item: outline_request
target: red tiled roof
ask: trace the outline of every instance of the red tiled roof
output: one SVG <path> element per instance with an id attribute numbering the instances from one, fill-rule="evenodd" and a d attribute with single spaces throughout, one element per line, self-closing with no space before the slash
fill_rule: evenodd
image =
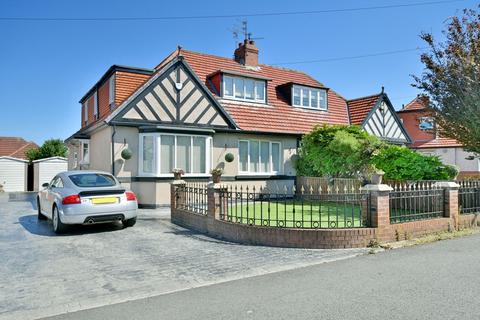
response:
<path id="1" fill-rule="evenodd" d="M 225 102 L 225 100 L 221 101 L 222 106 L 231 116 L 239 127 L 244 130 L 284 133 L 304 133 L 310 131 L 316 124 L 349 124 L 346 100 L 332 90 L 328 90 L 328 111 L 319 111 L 293 107 L 277 88 L 291 82 L 303 85 L 319 87 L 324 87 L 321 83 L 309 76 L 303 72 L 260 64 L 258 69 L 245 66 L 230 58 L 220 57 L 181 49 L 181 54 L 200 79 L 212 90 L 211 84 L 207 80 L 208 76 L 220 70 L 224 70 L 271 79 L 267 85 L 267 105 L 244 104 L 233 101 Z M 156 68 L 160 68 L 176 55 L 172 54 Z"/>
<path id="2" fill-rule="evenodd" d="M 322 111 L 293 107 L 290 101 L 278 87 L 286 86 L 290 83 L 316 87 L 324 87 L 324 85 L 303 72 L 289 69 L 260 64 L 258 69 L 242 65 L 231 58 L 222 57 L 180 49 L 180 53 L 199 78 L 220 102 L 241 130 L 280 133 L 296 133 L 300 134 L 308 132 L 316 125 L 327 124 L 355 124 L 361 124 L 381 95 L 380 94 L 354 99 L 348 101 L 333 90 L 328 90 L 328 111 Z M 267 90 L 267 105 L 236 102 L 222 99 L 217 95 L 212 83 L 207 78 L 220 70 L 249 75 L 255 77 L 268 79 Z M 133 77 L 117 77 L 116 104 L 120 104 L 136 91 L 141 84 L 148 80 L 152 75 L 143 75 Z M 156 67 L 155 71 L 159 70 L 178 55 L 179 50 L 175 50 Z M 100 119 L 89 123 L 76 133 L 81 133 L 94 124 L 106 118 L 114 110 L 109 110 L 105 114 L 101 114 Z"/>
<path id="3" fill-rule="evenodd" d="M 357 125 L 361 125 L 369 113 L 373 108 L 382 94 L 377 94 L 350 100 L 347 101 L 348 106 L 350 113 L 350 118 L 351 124 Z"/>
<path id="4" fill-rule="evenodd" d="M 26 159 L 26 152 L 31 149 L 35 149 L 39 146 L 33 142 L 26 141 L 22 138 L 18 137 L 0 137 L 0 156 L 6 156 L 23 159 Z"/>
<path id="5" fill-rule="evenodd" d="M 459 147 L 463 145 L 457 141 L 458 140 L 447 138 L 436 138 L 436 139 L 425 141 L 416 141 L 410 146 L 413 148 L 417 149 L 438 148 Z"/>
<path id="6" fill-rule="evenodd" d="M 428 97 L 422 96 L 420 95 L 407 104 L 400 110 L 397 112 L 411 111 L 418 110 L 422 110 L 427 109 L 428 103 Z"/>

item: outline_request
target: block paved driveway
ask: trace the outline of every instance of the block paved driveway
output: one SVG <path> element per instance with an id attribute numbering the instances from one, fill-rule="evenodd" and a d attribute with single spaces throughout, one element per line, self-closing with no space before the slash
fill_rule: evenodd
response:
<path id="1" fill-rule="evenodd" d="M 32 319 L 147 297 L 238 279 L 286 270 L 352 257 L 366 252 L 366 249 L 330 250 L 311 250 L 245 246 L 215 240 L 176 226 L 170 223 L 168 209 L 158 210 L 139 210 L 139 219 L 133 228 L 122 229 L 120 225 L 75 226 L 65 235 L 58 236 L 53 233 L 50 221 L 37 221 L 34 197 L 15 194 L 0 194 L 0 319 Z"/>

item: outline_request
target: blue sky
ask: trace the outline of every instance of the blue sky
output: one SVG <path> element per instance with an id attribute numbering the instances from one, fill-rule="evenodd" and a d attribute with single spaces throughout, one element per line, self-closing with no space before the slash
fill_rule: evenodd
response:
<path id="1" fill-rule="evenodd" d="M 187 49 L 223 56 L 232 56 L 235 45 L 231 30 L 240 24 L 241 18 L 157 21 L 0 21 L 0 86 L 1 98 L 0 136 L 19 136 L 40 143 L 49 138 L 66 138 L 80 128 L 80 106 L 78 101 L 112 64 L 152 68 L 179 45 Z M 418 35 L 424 30 L 440 36 L 446 18 L 460 13 L 461 8 L 474 8 L 478 1 L 466 0 L 435 5 L 363 11 L 284 16 L 248 17 L 248 26 L 254 37 L 263 37 L 257 41 L 260 52 L 260 62 L 268 64 L 346 57 L 424 47 Z M 360 0 L 318 1 L 202 1 L 112 0 L 108 1 L 20 0 L 1 0 L 0 5 L 0 17 L 57 17 L 68 18 L 113 17 L 188 16 L 322 10 L 426 2 L 430 0 Z M 419 59 L 420 51 L 347 60 L 302 64 L 287 64 L 283 66 L 304 71 L 347 98 L 353 98 L 379 92 L 383 84 L 397 110 L 419 93 L 411 86 L 412 80 L 409 74 L 418 74 L 423 70 Z"/>

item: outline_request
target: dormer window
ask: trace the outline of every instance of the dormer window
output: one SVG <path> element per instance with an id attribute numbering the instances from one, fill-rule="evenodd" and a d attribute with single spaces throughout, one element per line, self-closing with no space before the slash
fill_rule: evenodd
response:
<path id="1" fill-rule="evenodd" d="M 262 80 L 259 80 L 243 77 L 227 75 L 223 75 L 223 98 L 235 100 L 246 101 L 261 103 L 265 103 L 266 101 L 265 93 L 266 81 Z"/>
<path id="2" fill-rule="evenodd" d="M 114 74 L 110 77 L 109 82 L 109 101 L 110 109 L 113 109 L 115 98 L 115 74 Z"/>
<path id="3" fill-rule="evenodd" d="M 292 89 L 292 105 L 296 107 L 300 107 L 305 108 L 323 110 L 327 110 L 327 92 L 325 89 L 306 87 L 305 86 L 293 85 L 291 91 Z"/>
<path id="4" fill-rule="evenodd" d="M 99 116 L 98 111 L 98 95 L 96 90 L 93 97 L 94 101 L 93 110 L 94 119 L 97 120 L 98 120 Z"/>
<path id="5" fill-rule="evenodd" d="M 88 98 L 84 103 L 84 123 L 87 124 L 88 122 Z"/>

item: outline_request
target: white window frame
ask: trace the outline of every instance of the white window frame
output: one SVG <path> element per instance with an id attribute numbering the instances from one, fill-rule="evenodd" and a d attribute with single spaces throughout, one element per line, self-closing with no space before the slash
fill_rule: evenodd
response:
<path id="1" fill-rule="evenodd" d="M 269 175 L 280 175 L 283 171 L 283 158 L 282 145 L 280 141 L 276 141 L 257 139 L 240 139 L 237 144 L 238 156 L 238 171 L 239 175 L 246 175 L 251 176 L 256 175 L 260 176 Z M 250 160 L 250 142 L 253 141 L 258 142 L 259 146 L 258 159 L 259 166 L 261 166 L 261 142 L 269 142 L 269 165 L 270 171 L 266 172 L 252 172 L 250 166 L 251 161 Z M 240 152 L 240 142 L 247 142 L 247 171 L 241 171 Z M 272 144 L 279 144 L 279 171 L 273 171 Z"/>
<path id="2" fill-rule="evenodd" d="M 222 76 L 222 98 L 239 101 L 248 102 L 261 103 L 265 104 L 266 102 L 267 88 L 267 84 L 265 80 L 259 80 L 252 78 L 236 76 L 228 75 L 226 74 Z M 244 98 L 239 98 L 235 97 L 235 90 L 236 88 L 235 83 L 235 79 L 240 79 L 244 81 L 243 90 L 243 94 Z M 253 99 L 245 99 L 246 93 L 246 88 L 245 81 L 252 81 L 254 90 L 253 93 Z M 232 95 L 225 95 L 225 78 L 232 78 Z M 264 90 L 263 99 L 257 99 L 257 83 L 263 83 Z"/>
<path id="3" fill-rule="evenodd" d="M 77 152 L 73 152 L 73 168 L 77 168 L 78 164 L 78 154 Z"/>
<path id="4" fill-rule="evenodd" d="M 94 101 L 93 108 L 93 112 L 94 118 L 96 121 L 98 118 L 98 95 L 96 90 L 93 97 Z"/>
<path id="5" fill-rule="evenodd" d="M 88 98 L 84 103 L 84 124 L 88 124 Z"/>
<path id="6" fill-rule="evenodd" d="M 156 176 L 156 173 L 158 169 L 157 149 L 157 146 L 159 138 L 157 135 L 145 134 L 140 134 L 139 137 L 139 161 L 138 165 L 139 175 L 144 176 Z M 153 136 L 153 172 L 147 172 L 143 171 L 143 162 L 144 158 L 143 157 L 144 152 L 143 147 L 143 140 L 145 136 Z"/>
<path id="7" fill-rule="evenodd" d="M 161 136 L 174 136 L 174 168 L 177 168 L 177 137 L 190 137 L 190 164 L 192 167 L 194 158 L 193 147 L 193 138 L 196 137 L 205 138 L 205 159 L 206 173 L 185 173 L 184 177 L 210 177 L 210 171 L 212 167 L 212 137 L 207 135 L 188 134 L 164 133 L 161 132 L 157 133 L 143 133 L 139 134 L 139 159 L 138 168 L 139 176 L 169 177 L 173 177 L 173 173 L 161 173 L 161 156 L 160 154 Z M 143 172 L 143 136 L 154 136 L 154 172 L 152 173 Z M 186 168 L 180 168 L 184 170 Z"/>
<path id="8" fill-rule="evenodd" d="M 81 162 L 83 164 L 89 164 L 90 162 L 90 156 L 91 152 L 90 145 L 90 140 L 80 140 L 80 146 Z M 88 147 L 88 158 L 86 159 L 85 160 L 84 149 L 84 145 L 87 145 Z"/>
<path id="9" fill-rule="evenodd" d="M 109 82 L 109 105 L 112 107 L 114 103 L 115 99 L 115 74 L 114 74 L 110 77 Z"/>
<path id="10" fill-rule="evenodd" d="M 305 86 L 297 85 L 292 85 L 291 90 L 291 102 L 292 106 L 297 107 L 315 110 L 320 110 L 324 111 L 328 110 L 328 93 L 326 89 L 318 88 L 314 88 Z M 313 91 L 317 91 L 317 101 L 318 107 L 311 106 L 311 102 L 312 100 L 311 96 Z M 294 91 L 297 87 L 300 91 L 300 104 L 296 104 L 294 98 Z M 303 94 L 304 90 L 308 90 L 308 94 L 310 96 L 308 97 L 309 105 L 307 106 L 303 105 Z M 322 107 L 320 103 L 320 98 L 322 90 L 325 94 L 325 107 Z"/>

